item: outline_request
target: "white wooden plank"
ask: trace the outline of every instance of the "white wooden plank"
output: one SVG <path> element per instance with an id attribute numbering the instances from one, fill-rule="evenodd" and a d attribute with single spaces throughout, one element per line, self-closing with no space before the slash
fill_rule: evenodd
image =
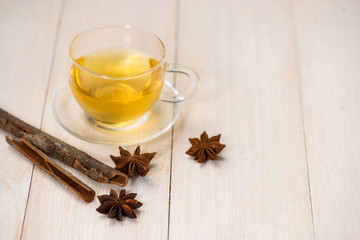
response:
<path id="1" fill-rule="evenodd" d="M 181 1 L 180 13 L 179 62 L 188 64 L 199 71 L 203 82 L 200 92 L 192 102 L 184 106 L 185 119 L 177 124 L 175 130 L 172 178 L 171 182 L 170 239 L 313 239 L 313 233 L 307 171 L 295 46 L 293 32 L 292 9 L 288 1 L 274 0 L 267 1 Z M 201 165 L 184 154 L 190 145 L 187 138 L 199 136 L 205 129 L 211 136 L 222 132 L 222 140 L 227 146 L 220 155 L 221 159 Z"/>
<path id="2" fill-rule="evenodd" d="M 301 61 L 301 73 L 306 139 L 314 218 L 314 226 L 316 239 L 360 239 L 360 173 L 359 151 L 360 131 L 360 95 L 360 83 L 359 79 L 360 73 L 360 6 L 359 1 L 312 1 L 308 0 L 295 2 L 295 11 L 298 34 L 299 53 Z"/>
<path id="3" fill-rule="evenodd" d="M 163 239 L 167 238 L 168 214 L 168 203 L 171 145 L 171 132 L 153 141 L 141 145 L 143 151 L 157 151 L 158 153 L 151 163 L 151 169 L 146 177 L 131 179 L 126 189 L 138 193 L 138 200 L 145 203 L 140 209 L 136 220 L 126 218 L 121 223 L 95 211 L 99 204 L 97 198 L 91 204 L 86 204 L 76 196 L 39 171 L 34 171 L 34 175 L 25 222 L 23 239 L 50 239 L 56 236 L 62 239 Z M 88 143 L 75 138 L 60 128 L 59 124 L 55 120 L 51 111 L 51 102 L 56 89 L 63 83 L 67 82 L 67 51 L 69 43 L 78 32 L 87 28 L 102 24 L 113 24 L 119 23 L 135 25 L 149 29 L 160 36 L 164 41 L 167 47 L 169 61 L 173 60 L 174 53 L 176 5 L 174 1 L 159 1 L 155 3 L 147 1 L 92 1 L 85 0 L 81 1 L 67 1 L 61 23 L 61 28 L 49 93 L 47 101 L 42 129 L 85 151 L 109 165 L 114 166 L 108 155 L 118 155 L 118 146 L 107 146 Z M 114 185 L 102 184 L 92 181 L 80 173 L 68 168 L 67 169 L 94 189 L 98 195 L 108 194 L 111 188 L 120 189 Z M 133 151 L 135 146 L 127 148 Z"/>
<path id="4" fill-rule="evenodd" d="M 48 80 L 56 28 L 58 17 L 60 1 L 46 1 L 42 0 L 28 1 L 6 1 L 0 1 L 0 70 L 1 74 L 0 81 L 0 107 L 16 115 L 35 126 L 40 126 L 41 118 Z M 21 233 L 33 164 L 13 149 L 5 142 L 4 136 L 8 134 L 1 130 L 0 137 L 0 169 L 1 173 L 0 180 L 0 239 L 19 239 Z"/>

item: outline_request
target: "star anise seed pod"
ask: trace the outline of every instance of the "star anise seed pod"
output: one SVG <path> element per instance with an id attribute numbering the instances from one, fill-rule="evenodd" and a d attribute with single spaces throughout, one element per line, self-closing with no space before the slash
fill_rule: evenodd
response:
<path id="1" fill-rule="evenodd" d="M 192 145 L 188 151 L 185 153 L 191 156 L 194 156 L 196 160 L 200 163 L 202 163 L 206 162 L 209 157 L 212 160 L 216 160 L 218 159 L 217 154 L 221 152 L 222 150 L 226 145 L 222 144 L 218 141 L 220 141 L 221 134 L 214 136 L 209 139 L 208 135 L 205 131 L 201 134 L 200 138 L 189 138 L 189 140 Z"/>
<path id="2" fill-rule="evenodd" d="M 101 205 L 96 209 L 98 212 L 104 214 L 108 214 L 109 219 L 110 218 L 115 218 L 120 221 L 122 220 L 122 215 L 128 216 L 128 217 L 132 218 L 136 218 L 136 216 L 133 210 L 138 208 L 144 205 L 140 202 L 134 199 L 135 198 L 137 194 L 135 193 L 129 193 L 125 195 L 126 191 L 124 189 L 120 191 L 119 198 L 115 190 L 111 189 L 110 191 L 110 195 L 104 195 L 98 196 Z"/>
<path id="3" fill-rule="evenodd" d="M 115 157 L 117 156 L 110 155 L 111 159 L 115 162 L 116 167 L 114 168 L 124 173 L 130 177 L 134 177 L 138 174 L 142 176 L 145 176 L 149 170 L 148 166 L 153 157 L 155 156 L 156 152 L 152 153 L 144 153 L 140 155 L 140 146 L 138 146 L 134 152 L 133 156 L 126 150 L 125 150 L 120 146 L 119 145 L 120 155 L 121 156 Z"/>

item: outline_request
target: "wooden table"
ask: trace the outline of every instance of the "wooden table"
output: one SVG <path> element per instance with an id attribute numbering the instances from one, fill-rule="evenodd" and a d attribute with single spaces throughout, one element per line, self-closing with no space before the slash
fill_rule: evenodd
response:
<path id="1" fill-rule="evenodd" d="M 113 166 L 109 154 L 118 154 L 118 146 L 93 144 L 75 138 L 60 127 L 52 114 L 51 105 L 55 92 L 67 79 L 67 49 L 73 36 L 81 30 L 101 24 L 124 23 L 138 26 L 151 30 L 163 39 L 168 51 L 167 62 L 176 62 L 191 66 L 198 71 L 203 84 L 195 98 L 183 105 L 181 116 L 173 128 L 159 138 L 141 145 L 143 151 L 158 151 L 147 177 L 131 179 L 125 189 L 138 193 L 138 199 L 144 203 L 136 220 L 127 218 L 120 223 L 96 212 L 98 201 L 87 204 L 6 144 L 4 140 L 0 141 L 1 160 L 0 195 L 0 239 L 325 239 L 360 239 L 360 16 L 360 2 L 355 0 L 308 0 L 230 1 L 182 0 L 175 1 L 73 0 L 45 0 L 21 1 L 1 0 L 0 5 L 0 107 L 33 125 L 85 151 L 107 164 Z M 187 138 L 199 136 L 204 129 L 211 135 L 222 133 L 222 142 L 227 145 L 221 154 L 221 160 L 199 164 L 184 153 L 190 146 Z M 78 172 L 64 167 L 93 188 L 97 194 L 106 194 L 113 186 L 95 182 Z M 8 134 L 0 131 L 1 138 Z M 129 146 L 132 152 L 136 146 Z"/>

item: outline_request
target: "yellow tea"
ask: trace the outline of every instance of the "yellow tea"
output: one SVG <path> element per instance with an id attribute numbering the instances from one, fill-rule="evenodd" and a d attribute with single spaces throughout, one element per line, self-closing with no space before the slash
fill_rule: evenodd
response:
<path id="1" fill-rule="evenodd" d="M 163 84 L 163 76 L 165 69 L 161 67 L 154 69 L 153 68 L 158 65 L 158 61 L 144 53 L 137 50 L 125 48 L 127 49 L 107 49 L 99 50 L 85 55 L 75 60 L 79 65 L 89 71 L 85 71 L 74 64 L 71 68 L 69 81 L 73 94 L 77 101 L 88 114 L 93 118 L 98 121 L 111 124 L 127 122 L 139 118 L 149 110 L 153 104 L 160 96 Z"/>

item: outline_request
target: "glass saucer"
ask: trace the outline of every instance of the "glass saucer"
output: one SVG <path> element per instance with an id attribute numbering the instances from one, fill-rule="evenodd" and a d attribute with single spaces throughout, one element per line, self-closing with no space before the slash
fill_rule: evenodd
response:
<path id="1" fill-rule="evenodd" d="M 96 126 L 78 104 L 74 98 L 68 85 L 69 84 L 64 84 L 57 90 L 52 103 L 52 110 L 57 120 L 64 129 L 73 135 L 88 142 L 108 144 L 125 145 L 132 145 L 142 143 L 153 139 L 164 133 L 174 124 L 180 113 L 181 109 L 181 103 L 170 103 L 161 101 L 157 101 L 152 107 L 147 114 L 131 127 L 127 127 L 120 130 L 103 129 Z M 164 87 L 167 91 L 171 91 L 175 94 L 179 93 L 170 83 L 165 82 Z"/>

